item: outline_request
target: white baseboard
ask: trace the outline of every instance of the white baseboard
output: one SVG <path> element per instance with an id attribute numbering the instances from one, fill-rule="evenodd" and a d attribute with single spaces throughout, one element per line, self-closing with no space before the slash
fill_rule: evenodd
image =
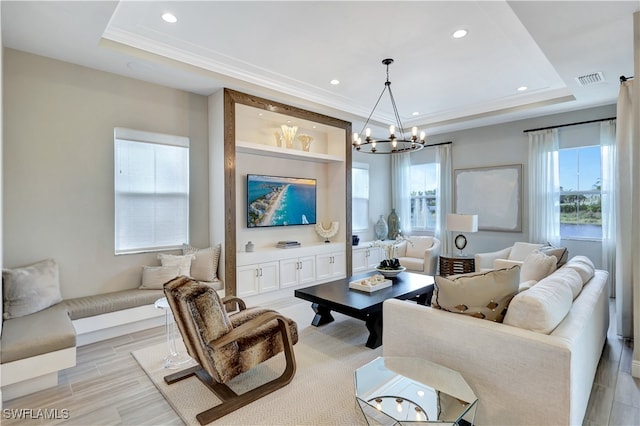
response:
<path id="1" fill-rule="evenodd" d="M 631 364 L 631 375 L 636 378 L 640 378 L 640 361 L 636 360 L 633 360 Z"/>
<path id="2" fill-rule="evenodd" d="M 152 304 L 138 307 L 80 319 L 73 320 L 73 324 L 76 330 L 77 335 L 76 340 L 76 345 L 81 346 L 139 331 L 155 327 L 165 325 L 165 310 L 155 308 Z"/>
<path id="3" fill-rule="evenodd" d="M 56 386 L 58 385 L 58 371 L 51 373 L 2 387 L 2 402 L 7 401 Z"/>

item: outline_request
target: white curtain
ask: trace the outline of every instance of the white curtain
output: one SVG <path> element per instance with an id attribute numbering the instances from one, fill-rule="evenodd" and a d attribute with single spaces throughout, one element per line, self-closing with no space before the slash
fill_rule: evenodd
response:
<path id="1" fill-rule="evenodd" d="M 617 167 L 616 144 L 616 120 L 610 120 L 600 123 L 601 165 L 601 205 L 602 227 L 602 269 L 609 271 L 609 293 L 610 297 L 615 297 L 616 241 L 616 197 L 615 197 L 617 185 L 616 173 Z"/>
<path id="2" fill-rule="evenodd" d="M 448 213 L 452 213 L 453 198 L 452 183 L 452 163 L 451 144 L 445 144 L 436 146 L 436 174 L 437 178 L 436 187 L 436 205 L 438 209 L 436 213 L 436 222 L 435 237 L 440 240 L 441 244 L 440 250 L 444 255 L 452 253 L 452 244 L 447 234 L 446 227 L 446 218 Z"/>
<path id="3" fill-rule="evenodd" d="M 395 210 L 400 222 L 400 229 L 403 235 L 407 236 L 411 234 L 411 211 L 410 176 L 410 153 L 391 154 L 391 172 L 392 194 L 392 206 Z"/>
<path id="4" fill-rule="evenodd" d="M 617 333 L 624 337 L 633 337 L 633 291 L 634 281 L 640 280 L 637 268 L 638 260 L 640 256 L 640 233 L 638 227 L 638 218 L 640 211 L 638 204 L 638 190 L 636 186 L 640 181 L 639 163 L 640 147 L 633 142 L 639 135 L 634 135 L 632 91 L 632 82 L 628 81 L 621 84 L 617 106 L 617 135 L 616 139 L 618 180 L 618 193 L 616 199 L 617 216 L 615 285 L 617 322 Z"/>
<path id="5" fill-rule="evenodd" d="M 560 195 L 559 176 L 558 153 L 559 145 L 557 128 L 556 129 L 529 132 L 529 237 L 529 241 L 535 243 L 549 243 L 556 246 L 560 245 Z"/>

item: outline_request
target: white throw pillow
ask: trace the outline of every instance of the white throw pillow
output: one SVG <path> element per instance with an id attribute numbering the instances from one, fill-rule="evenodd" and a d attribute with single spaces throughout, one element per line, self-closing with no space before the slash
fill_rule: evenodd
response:
<path id="1" fill-rule="evenodd" d="M 582 280 L 583 285 L 591 279 L 595 274 L 595 267 L 591 260 L 585 256 L 574 256 L 571 260 L 564 265 L 565 268 L 569 268 L 575 270 L 580 276 Z"/>
<path id="2" fill-rule="evenodd" d="M 433 246 L 433 237 L 427 236 L 419 236 L 415 237 L 409 237 L 406 250 L 406 256 L 409 257 L 419 258 L 423 258 L 425 251 Z"/>
<path id="3" fill-rule="evenodd" d="M 516 242 L 513 246 L 511 251 L 508 257 L 511 260 L 518 260 L 523 261 L 533 251 L 542 247 L 542 244 L 538 244 L 521 242 Z"/>
<path id="4" fill-rule="evenodd" d="M 181 255 L 159 254 L 158 258 L 161 262 L 161 266 L 178 266 L 179 269 L 178 274 L 180 276 L 190 276 L 191 263 L 195 255 Z"/>
<path id="5" fill-rule="evenodd" d="M 551 333 L 564 318 L 571 308 L 573 301 L 572 290 L 566 285 L 560 285 L 552 280 L 548 277 L 527 290 L 519 293 L 511 300 L 506 314 L 503 323 L 508 325 L 541 333 L 547 334 Z"/>
<path id="6" fill-rule="evenodd" d="M 38 312 L 62 301 L 59 283 L 59 269 L 57 264 L 52 258 L 26 266 L 12 269 L 3 269 L 2 273 L 3 285 L 3 318 L 8 319 L 20 317 Z"/>
<path id="7" fill-rule="evenodd" d="M 218 264 L 221 251 L 221 244 L 212 247 L 201 249 L 196 248 L 187 244 L 183 244 L 182 249 L 184 255 L 196 255 L 191 264 L 190 277 L 199 281 L 212 282 L 218 280 L 217 272 Z"/>
<path id="8" fill-rule="evenodd" d="M 162 289 L 165 283 L 175 278 L 179 275 L 179 266 L 143 266 L 142 283 L 139 289 Z"/>
<path id="9" fill-rule="evenodd" d="M 530 280 L 539 281 L 548 276 L 556 270 L 557 260 L 555 256 L 547 255 L 537 250 L 535 250 L 526 257 L 522 265 L 520 277 L 521 282 Z"/>

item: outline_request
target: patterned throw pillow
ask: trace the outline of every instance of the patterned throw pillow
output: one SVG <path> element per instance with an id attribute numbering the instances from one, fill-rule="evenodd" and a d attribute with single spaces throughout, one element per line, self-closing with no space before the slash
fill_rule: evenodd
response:
<path id="1" fill-rule="evenodd" d="M 435 277 L 434 293 L 432 299 L 432 306 L 435 308 L 502 323 L 511 299 L 518 293 L 520 272 L 520 266 L 516 265 L 511 268 L 457 275 L 445 277 L 439 276 Z"/>
<path id="2" fill-rule="evenodd" d="M 23 267 L 12 269 L 2 269 L 3 287 L 4 319 L 16 318 L 38 312 L 62 301 L 59 283 L 59 269 L 57 264 L 52 258 Z"/>
<path id="3" fill-rule="evenodd" d="M 191 266 L 190 277 L 196 280 L 208 282 L 216 281 L 218 279 L 217 270 L 221 249 L 221 244 L 215 245 L 217 246 L 201 249 L 196 248 L 184 243 L 182 249 L 184 255 L 195 255 L 195 259 L 192 260 Z"/>

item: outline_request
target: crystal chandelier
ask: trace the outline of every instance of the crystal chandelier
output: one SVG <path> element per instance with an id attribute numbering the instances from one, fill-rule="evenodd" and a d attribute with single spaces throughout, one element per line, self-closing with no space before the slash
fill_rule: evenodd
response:
<path id="1" fill-rule="evenodd" d="M 391 83 L 389 79 L 389 65 L 393 63 L 394 59 L 384 59 L 381 63 L 386 66 L 387 78 L 383 89 L 374 107 L 366 121 L 360 134 L 354 132 L 352 145 L 356 151 L 365 153 L 378 154 L 391 154 L 418 151 L 424 147 L 426 134 L 423 130 L 418 137 L 418 127 L 412 127 L 412 134 L 410 138 L 405 138 L 405 134 L 391 89 Z M 371 129 L 367 125 L 379 103 L 382 97 L 387 89 L 388 91 L 396 121 L 396 125 L 389 126 L 389 136 L 385 139 L 375 139 L 371 137 Z M 364 133 L 364 140 L 361 139 Z"/>

